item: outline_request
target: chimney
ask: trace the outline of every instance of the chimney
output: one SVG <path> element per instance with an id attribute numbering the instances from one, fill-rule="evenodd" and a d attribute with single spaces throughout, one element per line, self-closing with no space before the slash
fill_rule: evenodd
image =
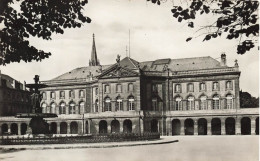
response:
<path id="1" fill-rule="evenodd" d="M 221 66 L 225 66 L 226 64 L 226 55 L 227 54 L 223 53 L 221 55 L 221 63 L 220 61 Z"/>

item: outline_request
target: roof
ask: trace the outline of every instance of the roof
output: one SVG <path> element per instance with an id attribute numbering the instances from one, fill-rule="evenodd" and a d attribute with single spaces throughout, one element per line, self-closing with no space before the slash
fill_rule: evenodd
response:
<path id="1" fill-rule="evenodd" d="M 63 74 L 51 80 L 61 80 L 72 79 L 76 79 L 87 78 L 92 76 L 94 77 L 98 76 L 101 72 L 100 71 L 100 67 L 102 67 L 102 70 L 104 70 L 111 65 L 106 65 L 102 66 L 95 66 L 82 67 L 74 69 L 73 70 Z"/>
<path id="2" fill-rule="evenodd" d="M 173 59 L 161 59 L 153 61 L 141 62 L 140 65 L 143 71 L 163 71 L 165 67 L 169 68 L 172 71 L 184 71 L 191 70 L 208 69 L 219 68 L 228 67 L 226 66 L 221 66 L 219 61 L 208 56 L 209 57 L 197 57 L 191 58 Z"/>
<path id="3" fill-rule="evenodd" d="M 133 59 L 128 57 L 126 57 L 119 62 L 120 66 L 125 68 L 132 69 L 138 69 L 139 66 L 143 71 L 163 71 L 168 68 L 172 71 L 185 71 L 194 70 L 207 69 L 224 68 L 228 66 L 221 66 L 220 62 L 208 56 L 209 57 L 196 57 L 192 58 L 174 59 L 160 59 L 153 61 L 140 62 L 140 63 Z M 102 73 L 105 71 L 109 70 L 114 67 L 117 63 L 111 65 L 95 66 L 82 67 L 74 69 L 73 70 L 63 74 L 51 80 L 57 80 L 76 79 L 94 77 L 95 77 L 101 74 L 100 69 L 101 66 L 102 68 Z"/>

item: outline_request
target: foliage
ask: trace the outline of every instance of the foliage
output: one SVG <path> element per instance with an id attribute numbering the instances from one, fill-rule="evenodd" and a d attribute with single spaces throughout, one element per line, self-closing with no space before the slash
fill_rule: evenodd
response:
<path id="1" fill-rule="evenodd" d="M 247 92 L 240 91 L 239 93 L 240 95 L 240 107 L 243 108 L 254 108 L 258 107 L 259 109 L 259 98 L 252 97 L 251 94 L 250 94 Z"/>
<path id="2" fill-rule="evenodd" d="M 259 2 L 256 0 L 206 0 L 181 0 L 181 5 L 175 5 L 171 11 L 173 13 L 173 17 L 177 19 L 179 22 L 186 21 L 189 28 L 194 28 L 195 24 L 194 20 L 199 16 L 205 14 L 212 14 L 218 16 L 217 20 L 212 24 L 205 26 L 200 27 L 199 31 L 206 31 L 203 41 L 206 41 L 225 35 L 227 39 L 239 39 L 239 43 L 237 46 L 237 54 L 244 54 L 256 45 L 258 44 L 259 25 L 258 18 L 258 10 Z M 163 0 L 146 0 L 160 5 Z M 193 39 L 190 37 L 186 39 L 187 42 Z"/>
<path id="3" fill-rule="evenodd" d="M 81 27 L 84 22 L 90 23 L 92 19 L 85 17 L 82 13 L 83 7 L 89 1 L 85 0 L 0 0 L 0 24 L 5 26 L 0 30 L 0 65 L 4 65 L 13 62 L 19 62 L 22 60 L 26 62 L 30 62 L 33 60 L 40 61 L 43 59 L 47 58 L 52 54 L 49 52 L 45 52 L 34 47 L 29 44 L 28 38 L 31 36 L 41 38 L 45 40 L 51 40 L 52 33 L 63 34 L 65 28 L 72 28 Z M 14 6 L 18 4 L 18 8 Z"/>

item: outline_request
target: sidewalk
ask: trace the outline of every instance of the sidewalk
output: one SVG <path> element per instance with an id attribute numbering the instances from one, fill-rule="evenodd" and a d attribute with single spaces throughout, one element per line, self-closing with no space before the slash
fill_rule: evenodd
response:
<path id="1" fill-rule="evenodd" d="M 22 150 L 35 150 L 54 149 L 70 149 L 89 148 L 102 148 L 121 147 L 131 146 L 150 145 L 161 144 L 165 144 L 177 142 L 179 141 L 170 137 L 165 137 L 161 136 L 161 138 L 157 140 L 153 140 L 147 141 L 149 140 L 143 141 L 123 142 L 117 142 L 97 143 L 91 143 L 71 144 L 50 144 L 26 145 L 0 145 L 0 152 L 3 151 Z"/>

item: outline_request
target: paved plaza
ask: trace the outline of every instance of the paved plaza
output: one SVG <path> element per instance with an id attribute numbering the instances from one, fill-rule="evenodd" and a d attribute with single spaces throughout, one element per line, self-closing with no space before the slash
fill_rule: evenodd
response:
<path id="1" fill-rule="evenodd" d="M 118 161 L 145 161 L 143 160 L 152 161 L 171 161 L 169 160 L 178 161 L 218 161 L 259 161 L 259 155 L 258 149 L 259 145 L 259 136 L 174 136 L 164 138 L 167 140 L 178 140 L 178 142 L 164 144 L 121 147 L 95 148 L 69 149 L 56 149 L 34 150 L 27 150 L 7 152 L 3 152 L 0 156 L 0 161 L 46 161 L 44 160 L 53 161 L 111 161 L 109 160 Z M 106 143 L 112 145 L 113 143 Z"/>

